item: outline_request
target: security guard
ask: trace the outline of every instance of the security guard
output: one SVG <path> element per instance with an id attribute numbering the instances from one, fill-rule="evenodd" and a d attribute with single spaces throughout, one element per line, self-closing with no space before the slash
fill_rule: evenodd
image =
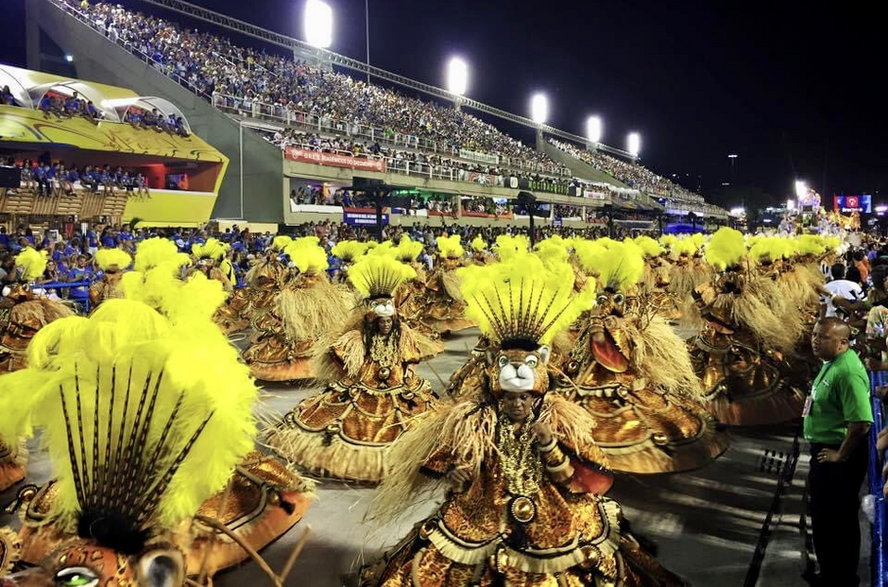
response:
<path id="1" fill-rule="evenodd" d="M 849 349 L 850 327 L 838 318 L 824 318 L 816 324 L 812 336 L 813 352 L 824 362 L 814 381 L 804 409 L 804 435 L 811 448 L 811 461 L 809 478 L 810 510 L 815 551 L 821 572 L 813 584 L 846 587 L 859 585 L 857 573 L 860 545 L 858 518 L 860 488 L 867 470 L 868 452 L 866 437 L 873 420 L 867 371 L 856 353 Z"/>

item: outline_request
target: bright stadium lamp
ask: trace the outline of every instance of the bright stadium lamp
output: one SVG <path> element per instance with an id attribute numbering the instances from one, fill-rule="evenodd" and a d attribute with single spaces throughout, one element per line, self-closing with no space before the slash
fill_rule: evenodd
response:
<path id="1" fill-rule="evenodd" d="M 797 197 L 801 200 L 807 195 L 808 189 L 806 182 L 800 180 L 796 180 L 794 184 L 795 193 Z"/>
<path id="2" fill-rule="evenodd" d="M 586 126 L 586 130 L 587 138 L 591 143 L 596 144 L 600 142 L 603 135 L 603 126 L 602 119 L 598 116 L 591 116 L 587 119 Z"/>
<path id="3" fill-rule="evenodd" d="M 536 124 L 541 125 L 545 123 L 548 118 L 548 99 L 543 93 L 535 93 L 531 99 L 531 118 Z"/>
<path id="4" fill-rule="evenodd" d="M 466 94 L 468 83 L 468 65 L 464 60 L 458 57 L 453 57 L 448 61 L 447 68 L 447 88 L 450 93 L 460 97 Z"/>
<path id="5" fill-rule="evenodd" d="M 786 203 L 786 209 L 789 210 L 795 210 L 796 208 L 796 201 L 792 199 L 788 199 Z"/>
<path id="6" fill-rule="evenodd" d="M 323 48 L 329 48 L 332 44 L 333 22 L 333 13 L 331 7 L 321 0 L 307 0 L 304 13 L 304 30 L 306 42 L 314 47 Z"/>
<path id="7" fill-rule="evenodd" d="M 627 137 L 627 152 L 634 157 L 638 157 L 640 153 L 641 143 L 641 138 L 639 133 L 635 132 L 630 132 Z"/>

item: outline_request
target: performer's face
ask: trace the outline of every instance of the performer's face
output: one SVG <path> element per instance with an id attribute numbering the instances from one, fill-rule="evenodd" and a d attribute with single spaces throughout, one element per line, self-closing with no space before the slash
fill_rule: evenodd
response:
<path id="1" fill-rule="evenodd" d="M 523 422 L 531 415 L 534 398 L 532 394 L 525 392 L 505 392 L 500 402 L 500 409 L 509 419 L 513 423 L 519 423 Z"/>
<path id="2" fill-rule="evenodd" d="M 390 334 L 393 328 L 393 318 L 389 316 L 381 316 L 377 318 L 377 327 L 379 334 L 386 335 Z"/>

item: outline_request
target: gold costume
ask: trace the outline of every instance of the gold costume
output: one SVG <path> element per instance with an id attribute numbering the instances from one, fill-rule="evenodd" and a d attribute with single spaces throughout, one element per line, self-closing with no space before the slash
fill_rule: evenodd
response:
<path id="1" fill-rule="evenodd" d="M 562 272 L 545 270 L 538 259 L 526 254 L 472 274 L 477 279 L 463 287 L 471 313 L 491 342 L 481 387 L 457 402 L 449 402 L 422 419 L 395 443 L 390 454 L 391 470 L 382 485 L 369 514 L 372 522 L 385 522 L 398 516 L 409 502 L 421 502 L 442 483 L 451 486 L 444 503 L 377 564 L 363 570 L 362 585 L 370 587 L 495 586 L 684 585 L 682 580 L 663 568 L 623 530 L 621 506 L 603 495 L 613 482 L 605 456 L 589 435 L 595 424 L 587 412 L 558 395 L 549 394 L 548 347 L 539 345 L 575 319 L 583 304 L 572 292 L 572 283 Z"/>
<path id="2" fill-rule="evenodd" d="M 793 367 L 788 360 L 797 345 L 798 333 L 775 314 L 766 301 L 769 284 L 744 270 L 742 264 L 746 254 L 742 235 L 730 229 L 720 229 L 707 246 L 707 257 L 722 272 L 710 283 L 699 286 L 693 293 L 705 323 L 703 329 L 690 343 L 690 353 L 695 372 L 700 379 L 711 411 L 720 422 L 730 425 L 760 425 L 778 423 L 800 417 L 805 394 L 792 375 Z"/>
<path id="3" fill-rule="evenodd" d="M 381 315 L 360 308 L 345 327 L 330 334 L 318 344 L 315 371 L 335 379 L 319 394 L 307 398 L 285 415 L 282 421 L 268 433 L 267 443 L 285 458 L 312 473 L 334 478 L 366 482 L 379 482 L 384 476 L 386 453 L 389 447 L 408 427 L 412 419 L 432 408 L 436 399 L 428 381 L 416 375 L 413 365 L 432 356 L 434 349 L 433 343 L 398 320 L 391 297 L 385 298 L 396 286 L 387 291 L 361 292 L 370 296 L 371 306 L 383 310 Z M 368 258 L 352 267 L 349 276 L 354 282 L 367 265 L 388 265 L 387 271 L 405 270 L 414 276 L 413 270 L 392 258 Z"/>

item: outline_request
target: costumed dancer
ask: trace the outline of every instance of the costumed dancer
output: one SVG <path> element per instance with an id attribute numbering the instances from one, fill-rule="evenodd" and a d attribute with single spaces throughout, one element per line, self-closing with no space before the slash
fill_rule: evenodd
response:
<path id="1" fill-rule="evenodd" d="M 412 505 L 424 503 L 440 488 L 450 486 L 445 500 L 436 513 L 423 521 L 379 563 L 363 571 L 363 585 L 383 587 L 533 585 L 684 585 L 682 580 L 666 570 L 624 530 L 620 504 L 604 496 L 613 483 L 606 457 L 590 437 L 596 421 L 585 410 L 549 390 L 547 341 L 570 324 L 588 304 L 574 294 L 571 281 L 525 254 L 485 268 L 462 286 L 469 312 L 490 341 L 482 387 L 461 400 L 444 404 L 415 425 L 395 443 L 390 454 L 390 469 L 371 507 L 370 520 L 378 524 L 395 522 Z"/>
<path id="2" fill-rule="evenodd" d="M 460 243 L 460 236 L 456 235 L 436 237 L 438 254 L 434 268 L 426 282 L 426 315 L 424 321 L 442 335 L 466 329 L 474 326 L 474 322 L 466 318 L 464 314 L 465 305 L 459 290 L 459 280 L 455 271 L 463 265 L 464 249 Z"/>
<path id="3" fill-rule="evenodd" d="M 331 248 L 330 252 L 341 261 L 336 277 L 336 281 L 340 283 L 348 283 L 348 269 L 352 265 L 367 252 L 369 247 L 368 243 L 355 240 L 343 240 L 338 242 Z"/>
<path id="4" fill-rule="evenodd" d="M 251 410 L 258 391 L 236 352 L 209 318 L 224 296 L 220 286 L 197 275 L 183 283 L 163 267 L 124 283 L 127 294 L 160 304 L 161 311 L 138 299 L 108 299 L 88 318 L 70 317 L 56 322 L 35 337 L 28 349 L 30 368 L 0 378 L 2 388 L 22 392 L 14 398 L 0 395 L 0 438 L 17 438 L 39 428 L 53 467 L 54 479 L 40 490 L 19 493 L 26 507 L 15 547 L 21 562 L 39 566 L 10 578 L 14 584 L 81 585 L 184 585 L 186 575 L 202 578 L 243 561 L 291 528 L 303 515 L 310 501 L 310 485 L 277 461 L 254 451 L 255 421 Z"/>
<path id="5" fill-rule="evenodd" d="M 472 262 L 480 265 L 484 265 L 494 261 L 493 257 L 488 249 L 488 243 L 481 235 L 477 235 L 470 243 L 472 251 Z"/>
<path id="6" fill-rule="evenodd" d="M 800 417 L 805 395 L 791 377 L 793 369 L 785 358 L 792 355 L 797 341 L 794 333 L 767 303 L 761 280 L 747 268 L 746 246 L 742 233 L 724 226 L 718 230 L 706 245 L 705 258 L 718 273 L 712 281 L 695 288 L 694 295 L 704 321 L 704 327 L 691 343 L 691 356 L 695 371 L 700 379 L 711 411 L 721 423 L 729 425 L 761 425 L 778 423 Z"/>
<path id="7" fill-rule="evenodd" d="M 46 268 L 47 262 L 46 252 L 26 247 L 14 259 L 16 281 L 4 287 L 0 299 L 0 373 L 18 370 L 26 367 L 25 350 L 32 337 L 43 327 L 56 319 L 72 315 L 73 311 L 69 307 L 58 301 L 45 296 L 35 294 L 32 290 L 34 281 L 42 276 Z"/>
<path id="8" fill-rule="evenodd" d="M 429 382 L 415 374 L 414 365 L 433 356 L 433 342 L 400 321 L 393 297 L 398 287 L 416 275 L 412 268 L 384 255 L 368 255 L 350 268 L 349 280 L 365 298 L 365 304 L 356 310 L 344 326 L 328 333 L 317 346 L 316 373 L 337 377 L 320 393 L 302 401 L 268 434 L 267 443 L 287 460 L 314 474 L 340 479 L 364 482 L 379 482 L 384 476 L 386 453 L 389 447 L 407 428 L 414 417 L 431 409 L 436 401 Z"/>
<path id="9" fill-rule="evenodd" d="M 269 248 L 252 261 L 251 267 L 244 276 L 246 286 L 236 290 L 228 300 L 228 305 L 239 317 L 244 328 L 249 325 L 253 318 L 269 307 L 280 288 L 281 283 L 286 271 L 285 265 L 280 258 L 285 247 L 292 242 L 291 237 L 284 235 L 277 235 Z"/>
<path id="10" fill-rule="evenodd" d="M 417 260 L 424 248 L 423 243 L 411 240 L 409 236 L 404 235 L 393 252 L 396 259 L 414 269 L 416 277 L 407 281 L 398 288 L 395 293 L 395 303 L 400 321 L 429 338 L 433 341 L 434 355 L 444 353 L 445 349 L 438 330 L 427 323 L 425 318 L 429 301 L 426 291 L 426 283 L 429 277 L 426 268 Z"/>
<path id="11" fill-rule="evenodd" d="M 596 305 L 580 317 L 575 335 L 556 342 L 557 371 L 563 375 L 557 378 L 558 392 L 587 410 L 598 424 L 591 434 L 596 442 L 607 455 L 612 468 L 617 471 L 646 474 L 683 471 L 701 467 L 724 452 L 728 445 L 727 435 L 719 431 L 702 398 L 703 392 L 692 366 L 686 345 L 659 313 L 660 307 L 648 292 L 637 289 L 646 269 L 642 248 L 628 240 L 623 242 L 609 241 L 605 247 L 595 242 L 577 245 L 577 254 L 584 270 L 598 279 L 588 286 L 596 298 Z M 565 273 L 562 279 L 571 279 L 572 275 Z"/>
<path id="12" fill-rule="evenodd" d="M 667 289 L 672 295 L 679 307 L 681 316 L 680 323 L 682 330 L 689 330 L 695 333 L 702 325 L 698 309 L 694 301 L 693 292 L 696 287 L 709 281 L 712 276 L 712 272 L 700 255 L 704 242 L 704 236 L 698 233 L 683 238 L 679 238 L 673 235 L 664 235 L 661 239 L 661 243 L 669 249 L 668 259 L 672 265 L 671 278 Z"/>
<path id="13" fill-rule="evenodd" d="M 682 316 L 681 301 L 668 289 L 672 280 L 673 266 L 667 257 L 665 248 L 656 240 L 646 235 L 639 235 L 632 241 L 644 252 L 645 262 L 645 270 L 642 280 L 641 287 L 650 298 L 651 302 L 659 307 L 658 314 L 670 321 L 679 321 Z"/>
<path id="14" fill-rule="evenodd" d="M 97 251 L 95 257 L 96 264 L 102 272 L 101 279 L 92 284 L 89 289 L 89 298 L 91 307 L 94 308 L 107 299 L 115 299 L 123 297 L 123 291 L 121 285 L 121 280 L 123 273 L 132 263 L 132 258 L 127 252 L 117 248 L 104 248 Z"/>
<path id="15" fill-rule="evenodd" d="M 255 378 L 265 381 L 294 381 L 314 378 L 316 374 L 311 365 L 313 346 L 323 335 L 337 328 L 345 321 L 354 299 L 347 291 L 332 284 L 327 276 L 328 261 L 326 252 L 317 243 L 317 237 L 302 237 L 287 245 L 284 252 L 289 259 L 289 273 L 284 276 L 280 289 L 268 306 L 254 314 L 251 325 L 255 332 L 252 344 L 244 351 L 243 357 Z"/>

